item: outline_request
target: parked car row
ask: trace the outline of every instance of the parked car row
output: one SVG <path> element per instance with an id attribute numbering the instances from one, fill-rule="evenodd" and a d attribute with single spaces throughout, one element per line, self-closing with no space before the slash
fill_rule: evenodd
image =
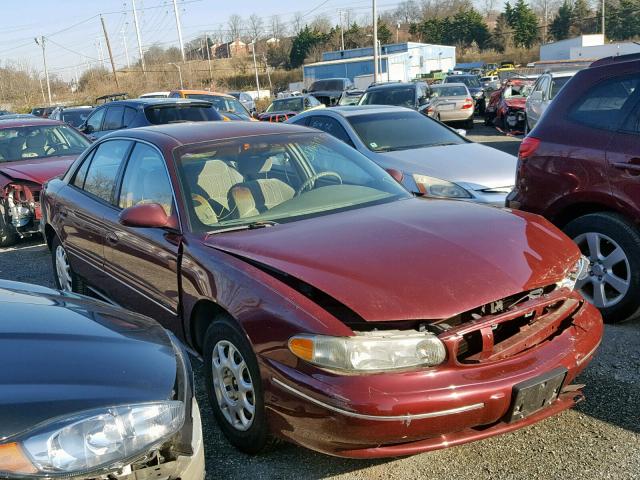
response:
<path id="1" fill-rule="evenodd" d="M 102 129 L 108 118 L 120 121 L 117 131 L 100 130 L 93 143 L 61 122 L 40 119 L 0 120 L 4 229 L 17 235 L 24 217 L 32 231 L 37 223 L 50 250 L 57 291 L 8 282 L 0 283 L 0 300 L 10 315 L 0 326 L 0 342 L 11 357 L 0 384 L 13 386 L 0 427 L 0 476 L 33 477 L 204 478 L 200 419 L 184 343 L 204 358 L 206 391 L 218 424 L 231 443 L 247 453 L 258 453 L 276 436 L 330 455 L 365 459 L 405 455 L 452 446 L 515 430 L 561 412 L 584 398 L 575 378 L 589 363 L 602 340 L 603 322 L 626 319 L 640 309 L 640 190 L 636 189 L 640 119 L 640 60 L 630 56 L 600 61 L 581 71 L 557 93 L 522 144 L 518 159 L 473 143 L 429 114 L 460 110 L 475 110 L 474 97 L 463 82 L 379 84 L 365 90 L 358 106 L 326 106 L 308 94 L 274 100 L 265 122 L 226 121 L 211 102 L 199 99 L 141 99 L 110 102 L 93 110 Z M 71 381 L 58 365 L 82 365 L 89 357 L 102 376 L 78 367 Z M 20 371 L 46 393 L 33 402 L 33 388 L 14 388 Z M 108 342 L 113 348 L 96 358 L 95 342 Z M 551 87 L 552 78 L 538 80 L 539 92 Z M 508 122 L 509 103 L 500 115 Z M 446 95 L 450 88 L 466 94 Z"/>

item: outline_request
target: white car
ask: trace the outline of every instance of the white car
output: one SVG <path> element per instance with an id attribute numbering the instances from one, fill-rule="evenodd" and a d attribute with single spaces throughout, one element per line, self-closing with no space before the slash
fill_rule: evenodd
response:
<path id="1" fill-rule="evenodd" d="M 525 131 L 528 133 L 535 126 L 550 103 L 560 90 L 570 78 L 575 75 L 576 71 L 565 71 L 561 72 L 548 72 L 540 75 L 533 87 L 526 101 L 526 112 Z"/>
<path id="2" fill-rule="evenodd" d="M 168 98 L 170 93 L 169 91 L 159 91 L 157 92 L 151 92 L 140 95 L 139 98 Z"/>

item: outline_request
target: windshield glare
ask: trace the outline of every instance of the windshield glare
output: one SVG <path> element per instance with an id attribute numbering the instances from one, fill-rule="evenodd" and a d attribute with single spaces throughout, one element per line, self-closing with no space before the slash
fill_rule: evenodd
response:
<path id="1" fill-rule="evenodd" d="M 67 123 L 75 127 L 82 125 L 92 111 L 92 109 L 87 109 L 85 110 L 77 110 L 67 111 L 63 110 L 62 115 L 62 120 Z"/>
<path id="2" fill-rule="evenodd" d="M 415 107 L 416 100 L 415 97 L 415 88 L 407 87 L 402 87 L 398 88 L 386 88 L 369 91 L 364 94 L 360 102 L 360 105 L 389 105 L 411 107 L 411 108 Z"/>
<path id="3" fill-rule="evenodd" d="M 379 113 L 375 115 L 366 115 L 348 116 L 348 120 L 364 144 L 371 150 L 375 152 L 384 152 L 420 148 L 441 145 L 463 144 L 467 142 L 444 126 L 433 120 L 417 112 L 407 111 L 401 112 Z"/>
<path id="4" fill-rule="evenodd" d="M 190 121 L 212 121 L 221 119 L 219 114 L 208 104 L 198 105 L 173 105 L 162 105 L 149 107 L 145 108 L 145 114 L 149 122 L 154 125 L 176 123 Z"/>
<path id="5" fill-rule="evenodd" d="M 433 86 L 432 89 L 434 97 L 448 97 L 467 96 L 468 94 L 467 89 L 463 86 Z"/>
<path id="6" fill-rule="evenodd" d="M 408 198 L 412 196 L 381 168 L 341 141 L 322 133 L 305 133 L 256 136 L 206 144 L 188 145 L 179 149 L 176 155 L 182 185 L 188 199 L 187 206 L 193 231 L 213 231 L 226 227 L 264 221 L 280 223 L 328 214 L 339 211 Z"/>
<path id="7" fill-rule="evenodd" d="M 299 112 L 303 110 L 303 97 L 291 97 L 288 98 L 276 100 L 268 107 L 266 111 L 267 113 L 276 112 L 283 112 L 292 111 Z"/>
<path id="8" fill-rule="evenodd" d="M 467 87 L 476 88 L 481 88 L 480 82 L 477 76 L 464 76 L 460 75 L 462 76 L 448 77 L 446 83 L 464 83 Z"/>
<path id="9" fill-rule="evenodd" d="M 0 162 L 7 162 L 31 158 L 46 158 L 67 155 L 78 155 L 89 145 L 89 141 L 83 136 L 68 126 L 24 126 L 26 127 L 7 128 L 0 130 Z"/>
<path id="10" fill-rule="evenodd" d="M 309 92 L 324 90 L 343 90 L 344 84 L 342 80 L 320 80 L 312 83 L 309 89 Z"/>
<path id="11" fill-rule="evenodd" d="M 529 85 L 508 85 L 505 89 L 503 95 L 505 99 L 510 98 L 527 98 L 533 86 Z"/>
<path id="12" fill-rule="evenodd" d="M 203 100 L 212 103 L 214 108 L 221 113 L 228 112 L 234 113 L 249 118 L 250 114 L 246 109 L 239 101 L 239 100 L 231 96 L 223 96 L 203 94 L 187 94 L 186 97 L 192 99 Z"/>

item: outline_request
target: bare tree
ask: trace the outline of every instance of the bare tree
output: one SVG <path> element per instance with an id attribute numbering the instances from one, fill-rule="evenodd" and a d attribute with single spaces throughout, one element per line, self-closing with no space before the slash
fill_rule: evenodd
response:
<path id="1" fill-rule="evenodd" d="M 252 14 L 248 20 L 248 32 L 251 38 L 252 42 L 259 39 L 263 35 L 264 29 L 263 21 L 261 17 L 256 14 Z"/>
<path id="2" fill-rule="evenodd" d="M 418 4 L 413 0 L 406 0 L 401 2 L 400 2 L 394 11 L 393 14 L 395 21 L 405 24 L 418 21 L 419 11 L 420 10 Z"/>
<path id="3" fill-rule="evenodd" d="M 302 30 L 304 27 L 305 23 L 303 14 L 300 12 L 296 12 L 291 22 L 292 26 L 292 30 L 294 35 L 298 35 Z"/>
<path id="4" fill-rule="evenodd" d="M 482 0 L 481 4 L 482 6 L 482 12 L 485 16 L 485 17 L 490 15 L 494 13 L 495 11 L 496 4 L 496 0 Z"/>
<path id="5" fill-rule="evenodd" d="M 229 17 L 228 22 L 228 35 L 227 37 L 228 41 L 233 41 L 237 40 L 240 36 L 242 32 L 243 26 L 243 22 L 241 16 L 234 14 Z"/>
<path id="6" fill-rule="evenodd" d="M 315 17 L 311 23 L 311 27 L 316 30 L 322 33 L 327 33 L 331 30 L 332 26 L 332 21 L 327 15 L 321 14 Z"/>
<path id="7" fill-rule="evenodd" d="M 549 29 L 548 28 L 553 18 L 554 14 L 560 6 L 561 2 L 560 0 L 531 0 L 531 6 L 540 19 L 540 22 L 542 29 L 541 33 L 543 38 L 543 42 L 547 42 L 549 34 L 548 33 Z"/>
<path id="8" fill-rule="evenodd" d="M 274 39 L 279 39 L 286 35 L 286 25 L 282 23 L 281 19 L 277 14 L 271 17 L 270 23 L 271 35 Z"/>

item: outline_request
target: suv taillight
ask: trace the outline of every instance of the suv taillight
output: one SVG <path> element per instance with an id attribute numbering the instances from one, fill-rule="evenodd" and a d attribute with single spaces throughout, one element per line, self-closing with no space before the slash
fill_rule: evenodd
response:
<path id="1" fill-rule="evenodd" d="M 521 143 L 518 154 L 518 158 L 522 160 L 528 158 L 534 154 L 538 148 L 540 144 L 540 140 L 538 138 L 527 136 Z"/>

